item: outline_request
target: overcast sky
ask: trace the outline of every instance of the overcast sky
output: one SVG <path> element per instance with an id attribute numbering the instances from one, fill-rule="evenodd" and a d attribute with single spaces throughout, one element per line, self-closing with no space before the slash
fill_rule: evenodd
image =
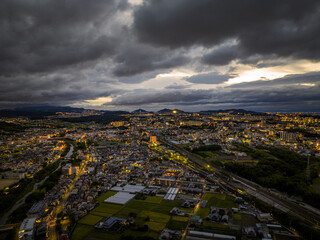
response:
<path id="1" fill-rule="evenodd" d="M 303 0 L 172 0 L 29 0 L 2 0 L 0 10 L 0 108 L 9 108 L 17 106 L 46 104 L 53 105 L 63 105 L 108 110 L 134 110 L 138 108 L 149 110 L 159 110 L 165 107 L 193 111 L 235 108 L 263 111 L 320 111 L 320 1 Z"/>

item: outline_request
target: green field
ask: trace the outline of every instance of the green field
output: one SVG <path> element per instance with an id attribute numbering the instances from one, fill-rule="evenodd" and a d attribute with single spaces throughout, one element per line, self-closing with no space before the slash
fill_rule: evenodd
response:
<path id="1" fill-rule="evenodd" d="M 188 223 L 189 222 L 181 221 L 176 221 L 171 219 L 167 224 L 167 226 L 166 227 L 173 230 L 181 230 L 185 229 Z"/>
<path id="2" fill-rule="evenodd" d="M 237 213 L 233 214 L 233 219 L 237 221 L 241 221 L 242 219 L 242 215 L 240 213 Z"/>
<path id="3" fill-rule="evenodd" d="M 144 202 L 155 203 L 159 203 L 157 204 L 161 203 L 161 202 L 163 198 L 164 197 L 153 196 L 149 197 L 148 196 L 145 200 L 141 200 Z"/>
<path id="4" fill-rule="evenodd" d="M 194 153 L 193 154 L 198 156 L 202 158 L 210 158 L 210 159 L 218 154 L 215 153 L 210 151 L 197 151 Z"/>
<path id="5" fill-rule="evenodd" d="M 87 215 L 80 220 L 79 219 L 79 223 L 84 224 L 90 225 L 94 225 L 103 219 L 105 217 L 93 215 L 91 214 L 89 214 Z"/>
<path id="6" fill-rule="evenodd" d="M 207 218 L 205 217 L 208 216 L 210 212 L 210 208 L 209 207 L 211 206 L 203 208 L 198 208 L 196 212 L 195 211 L 195 215 L 197 215 L 201 217 L 203 219 Z"/>
<path id="7" fill-rule="evenodd" d="M 227 225 L 225 225 L 217 223 L 210 222 L 204 221 L 203 224 L 204 227 L 216 228 L 221 229 L 229 229 L 229 226 Z"/>
<path id="8" fill-rule="evenodd" d="M 168 214 L 159 213 L 150 211 L 141 211 L 138 215 L 138 217 L 145 218 L 145 220 L 148 216 L 151 222 L 166 223 L 169 221 L 170 217 Z"/>
<path id="9" fill-rule="evenodd" d="M 234 197 L 226 195 L 220 194 L 206 193 L 204 197 L 203 196 L 203 200 L 207 200 L 208 201 L 207 205 L 208 207 L 213 206 L 220 208 L 226 208 L 230 209 L 234 207 L 236 207 L 234 200 Z"/>
<path id="10" fill-rule="evenodd" d="M 181 202 L 175 201 L 168 201 L 162 200 L 162 197 L 147 197 L 146 200 L 138 200 L 134 199 L 129 202 L 125 206 L 121 205 L 105 203 L 103 201 L 110 196 L 114 195 L 116 192 L 109 191 L 98 198 L 99 206 L 97 207 L 79 221 L 72 235 L 72 240 L 80 240 L 88 238 L 109 239 L 120 239 L 121 235 L 126 236 L 133 236 L 137 238 L 142 237 L 152 237 L 156 239 L 158 238 L 161 232 L 165 227 L 169 227 L 173 229 L 181 230 L 186 227 L 189 219 L 188 217 L 171 216 L 169 213 L 172 208 L 181 206 Z M 137 231 L 131 228 L 120 233 L 116 234 L 115 233 L 101 232 L 95 230 L 94 225 L 100 221 L 104 221 L 107 217 L 114 216 L 123 218 L 127 218 L 132 213 L 136 214 L 135 222 L 137 227 L 141 227 L 148 224 L 149 229 L 147 232 Z"/>

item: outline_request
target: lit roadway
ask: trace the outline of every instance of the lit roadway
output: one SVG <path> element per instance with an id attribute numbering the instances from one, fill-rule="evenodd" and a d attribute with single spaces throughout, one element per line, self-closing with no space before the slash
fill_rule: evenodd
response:
<path id="1" fill-rule="evenodd" d="M 249 194 L 281 210 L 297 217 L 310 224 L 319 226 L 320 222 L 320 211 L 316 209 L 310 207 L 305 204 L 299 204 L 293 201 L 288 198 L 283 198 L 273 194 L 267 189 L 261 186 L 246 179 L 240 177 L 232 173 L 220 168 L 216 167 L 217 171 L 213 174 L 207 170 L 205 170 L 206 163 L 200 158 L 194 155 L 182 148 L 159 137 L 160 141 L 166 145 L 171 147 L 184 156 L 188 157 L 188 160 L 192 162 L 201 167 L 201 170 L 198 172 L 209 181 L 236 190 L 240 188 L 245 190 Z M 225 176 L 229 174 L 229 177 Z M 225 173 L 227 174 L 223 174 L 222 171 Z"/>
<path id="2" fill-rule="evenodd" d="M 57 215 L 63 210 L 64 206 L 65 203 L 73 189 L 75 183 L 84 172 L 86 168 L 88 161 L 89 160 L 85 160 L 84 164 L 81 167 L 75 177 L 70 184 L 68 188 L 64 194 L 63 195 L 57 206 L 54 208 L 52 216 L 50 221 L 48 221 L 48 240 L 57 240 L 58 238 L 58 234 L 56 230 L 56 227 Z"/>

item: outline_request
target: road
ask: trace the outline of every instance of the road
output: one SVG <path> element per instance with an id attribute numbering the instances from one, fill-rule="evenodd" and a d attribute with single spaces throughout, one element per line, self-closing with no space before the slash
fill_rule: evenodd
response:
<path id="1" fill-rule="evenodd" d="M 294 202 L 290 199 L 286 198 L 282 198 L 272 193 L 267 189 L 259 185 L 225 170 L 217 167 L 215 173 L 216 177 L 211 176 L 212 174 L 206 170 L 199 171 L 207 180 L 224 185 L 228 188 L 235 189 L 242 188 L 249 194 L 283 211 L 295 216 L 308 223 L 313 224 L 319 226 L 320 222 L 320 217 L 319 210 L 315 209 L 313 210 L 305 207 L 301 205 Z M 192 162 L 204 169 L 207 163 L 201 159 L 191 153 L 180 147 L 172 143 L 171 143 L 160 137 L 160 141 L 165 144 L 171 147 L 181 154 L 187 157 Z M 229 174 L 229 177 L 225 176 Z"/>
<path id="2" fill-rule="evenodd" d="M 58 239 L 58 233 L 56 229 L 56 222 L 58 214 L 63 210 L 64 206 L 74 187 L 74 185 L 79 178 L 84 172 L 86 168 L 88 161 L 89 160 L 85 160 L 84 164 L 81 167 L 75 177 L 70 184 L 68 188 L 62 197 L 58 204 L 53 211 L 53 213 L 51 219 L 48 224 L 48 240 L 54 240 Z M 72 147 L 72 152 L 73 150 L 73 145 Z"/>
<path id="3" fill-rule="evenodd" d="M 68 153 L 66 154 L 65 158 L 67 159 L 71 158 L 72 154 L 73 154 L 74 148 L 73 144 L 70 144 L 70 149 Z"/>
<path id="4" fill-rule="evenodd" d="M 25 203 L 26 198 L 32 194 L 38 187 L 40 185 L 44 183 L 50 175 L 58 170 L 61 166 L 61 162 L 60 160 L 59 165 L 51 174 L 47 176 L 42 180 L 39 182 L 34 184 L 33 189 L 22 197 L 22 198 L 17 201 L 11 209 L 2 216 L 0 221 L 0 225 L 5 225 L 10 215 L 17 209 Z"/>

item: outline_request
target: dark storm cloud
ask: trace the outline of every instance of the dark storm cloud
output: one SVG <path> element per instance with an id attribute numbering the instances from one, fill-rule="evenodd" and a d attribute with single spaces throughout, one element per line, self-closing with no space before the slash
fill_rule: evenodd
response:
<path id="1" fill-rule="evenodd" d="M 191 83 L 206 84 L 219 84 L 225 82 L 230 78 L 234 76 L 228 75 L 223 75 L 215 72 L 211 72 L 211 73 L 202 74 L 191 76 L 193 77 L 185 78 L 185 80 Z"/>
<path id="2" fill-rule="evenodd" d="M 204 57 L 203 61 L 215 64 L 224 64 L 235 58 L 245 58 L 256 54 L 265 55 L 274 54 L 278 56 L 314 59 L 320 59 L 320 18 L 319 1 L 313 0 L 302 1 L 298 0 L 285 0 L 281 1 L 271 0 L 256 1 L 252 0 L 228 0 L 224 1 L 214 0 L 203 0 L 199 1 L 187 0 L 163 1 L 153 0 L 144 3 L 134 14 L 134 28 L 138 38 L 142 41 L 161 46 L 167 46 L 172 48 L 189 47 L 196 44 L 210 47 L 220 44 L 229 39 L 237 39 L 238 43 L 237 54 L 235 54 L 233 49 L 212 53 Z M 220 55 L 222 59 L 218 60 Z"/>
<path id="3" fill-rule="evenodd" d="M 201 60 L 203 63 L 213 65 L 226 65 L 231 61 L 236 58 L 237 58 L 238 55 L 236 46 L 231 46 L 228 45 L 220 47 L 216 49 L 215 49 L 208 54 L 204 55 Z"/>
<path id="4" fill-rule="evenodd" d="M 140 92 L 135 92 L 123 95 L 115 99 L 111 103 L 107 103 L 104 105 L 124 105 L 128 106 L 133 105 L 141 105 L 155 103 L 188 102 L 192 102 L 197 101 L 203 99 L 209 99 L 210 97 L 205 90 L 186 90 L 184 91 L 167 91 L 161 92 L 163 91 Z"/>
<path id="5" fill-rule="evenodd" d="M 199 110 L 203 109 L 206 105 L 215 106 L 268 106 L 272 106 L 275 110 L 275 105 L 280 106 L 287 106 L 289 110 L 299 106 L 301 110 L 301 106 L 311 104 L 313 109 L 319 110 L 320 101 L 320 97 L 319 93 L 320 89 L 319 85 L 312 87 L 295 85 L 288 87 L 274 88 L 250 90 L 251 89 L 224 89 L 222 88 L 210 90 L 189 90 L 171 91 L 163 92 L 159 91 L 143 92 L 137 92 L 126 94 L 114 99 L 111 103 L 107 103 L 106 105 L 127 106 L 132 106 L 156 104 L 164 104 L 180 106 L 193 106 Z"/>
<path id="6" fill-rule="evenodd" d="M 113 72 L 114 76 L 123 77 L 130 76 L 159 69 L 165 69 L 180 66 L 186 64 L 189 60 L 188 58 L 182 55 L 178 55 L 172 52 L 168 52 L 168 50 L 164 48 L 155 48 L 151 46 L 138 44 L 139 43 L 127 43 L 120 51 L 115 58 L 115 60 L 118 64 L 115 68 Z"/>
<path id="7" fill-rule="evenodd" d="M 229 88 L 238 88 L 236 89 L 243 88 L 256 88 L 271 87 L 275 87 L 281 85 L 285 85 L 289 86 L 289 85 L 309 83 L 313 84 L 320 83 L 320 72 L 309 72 L 311 73 L 301 74 L 291 74 L 284 77 L 272 80 L 261 80 L 255 81 L 236 84 L 231 85 Z"/>
<path id="8" fill-rule="evenodd" d="M 43 72 L 60 68 L 75 64 L 97 59 L 103 56 L 112 54 L 117 43 L 112 35 L 101 32 L 101 27 L 106 24 L 108 19 L 120 9 L 126 8 L 126 1 L 119 1 L 111 0 L 107 2 L 100 0 L 95 1 L 73 0 L 66 1 L 58 0 L 25 1 L 23 0 L 5 0 L 1 2 L 0 15 L 0 74 L 3 75 L 31 72 Z"/>
<path id="9" fill-rule="evenodd" d="M 19 76 L 12 77 L 10 78 L 0 77 L 0 102 L 22 103 L 26 103 L 30 104 L 35 103 L 42 104 L 40 103 L 70 104 L 76 101 L 95 99 L 99 97 L 107 97 L 114 93 L 119 93 L 122 91 L 115 89 L 105 90 L 109 88 L 93 89 L 83 73 L 64 73 L 62 74 L 53 74 L 49 75 L 43 74 L 35 74 L 23 77 Z M 107 83 L 105 81 L 104 87 Z"/>

